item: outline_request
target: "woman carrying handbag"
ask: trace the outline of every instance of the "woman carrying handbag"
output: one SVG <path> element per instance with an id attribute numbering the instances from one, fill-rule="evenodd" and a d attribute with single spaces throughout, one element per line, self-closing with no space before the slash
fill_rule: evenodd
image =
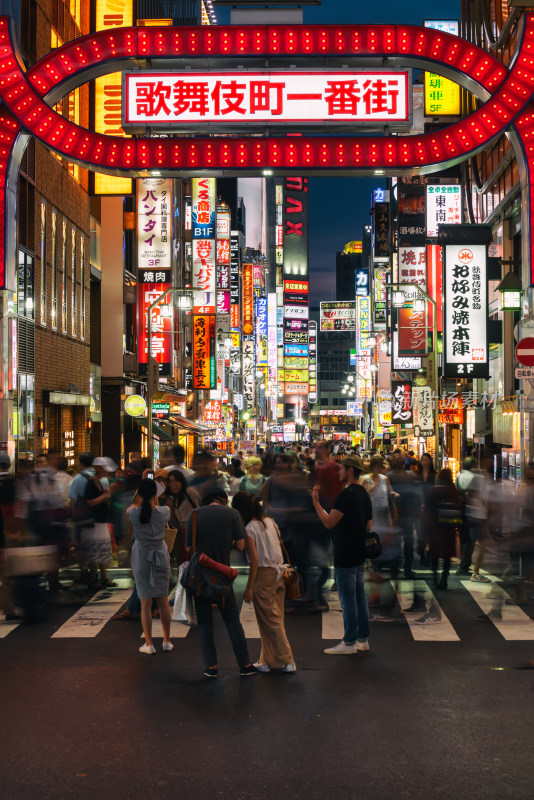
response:
<path id="1" fill-rule="evenodd" d="M 255 581 L 251 589 L 245 591 L 244 600 L 253 602 L 262 644 L 262 649 L 259 659 L 254 665 L 259 672 L 269 672 L 274 668 L 286 673 L 295 673 L 296 668 L 291 648 L 287 638 L 284 622 L 284 602 L 286 594 L 286 584 L 284 577 L 288 565 L 284 563 L 279 531 L 273 519 L 265 515 L 259 501 L 249 493 L 239 492 L 233 498 L 232 507 L 240 513 L 246 526 L 246 533 L 255 546 L 258 558 L 258 567 Z"/>

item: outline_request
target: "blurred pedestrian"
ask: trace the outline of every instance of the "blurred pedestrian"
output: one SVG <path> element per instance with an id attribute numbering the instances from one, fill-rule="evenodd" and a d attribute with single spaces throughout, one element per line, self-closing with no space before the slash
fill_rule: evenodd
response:
<path id="1" fill-rule="evenodd" d="M 363 469 L 363 464 L 360 456 L 352 455 L 343 458 L 340 479 L 347 484 L 335 500 L 334 506 L 330 512 L 325 511 L 321 506 L 319 499 L 319 485 L 313 488 L 313 502 L 318 515 L 324 526 L 332 532 L 334 547 L 334 573 L 343 612 L 344 632 L 343 639 L 336 645 L 323 651 L 328 654 L 351 654 L 369 649 L 369 612 L 364 585 L 364 565 L 367 557 L 365 544 L 367 533 L 371 530 L 372 512 L 372 504 L 368 493 L 358 482 Z"/>
<path id="2" fill-rule="evenodd" d="M 165 527 L 170 518 L 170 509 L 166 506 L 158 506 L 156 481 L 144 478 L 141 482 L 133 504 L 128 510 L 128 515 L 134 531 L 134 539 L 132 547 L 131 564 L 138 596 L 141 602 L 141 618 L 145 640 L 145 644 L 139 647 L 139 653 L 152 654 L 156 652 L 152 639 L 152 603 L 154 598 L 158 605 L 163 632 L 163 652 L 170 652 L 173 648 L 170 638 L 171 614 L 168 599 L 170 576 L 170 559 L 167 546 L 164 541 Z"/>
<path id="3" fill-rule="evenodd" d="M 450 469 L 441 469 L 436 478 L 436 485 L 428 491 L 425 510 L 425 527 L 432 570 L 434 575 L 434 583 L 437 589 L 444 590 L 448 589 L 448 578 L 450 570 L 451 560 L 456 555 L 456 533 L 463 527 L 465 506 L 464 499 L 459 491 L 455 488 Z M 438 581 L 438 574 L 439 558 L 444 563 L 441 577 Z"/>
<path id="4" fill-rule="evenodd" d="M 326 511 L 330 511 L 333 507 L 335 501 L 343 486 L 340 476 L 340 464 L 331 458 L 331 444 L 325 440 L 321 440 L 317 443 L 316 450 L 316 456 L 314 473 L 314 479 L 319 488 L 319 496 L 321 505 Z"/>
<path id="5" fill-rule="evenodd" d="M 193 510 L 199 506 L 199 496 L 195 489 L 189 488 L 185 474 L 180 469 L 173 469 L 168 474 L 168 484 L 165 494 L 162 498 L 170 510 L 170 526 L 176 528 L 178 532 L 171 554 L 171 562 L 179 565 L 188 559 L 185 547 L 185 534 L 187 521 Z"/>
<path id="6" fill-rule="evenodd" d="M 112 546 L 108 526 L 109 502 L 113 488 L 108 486 L 108 476 L 115 471 L 116 467 L 111 460 L 104 457 L 98 457 L 92 462 L 95 473 L 87 482 L 84 498 L 91 518 L 84 521 L 81 528 L 80 540 L 81 558 L 82 563 L 89 568 L 89 577 L 88 588 L 93 589 L 115 587 L 117 583 L 107 578 L 107 569 L 112 563 Z M 102 579 L 98 583 L 98 570 Z"/>
<path id="7" fill-rule="evenodd" d="M 266 477 L 260 473 L 262 466 L 262 460 L 257 456 L 251 456 L 247 459 L 246 466 L 247 474 L 240 478 L 238 489 L 239 492 L 247 492 L 251 494 L 256 498 L 259 498 L 263 485 L 266 481 Z"/>
<path id="8" fill-rule="evenodd" d="M 282 551 L 279 531 L 273 519 L 266 516 L 259 502 L 251 493 L 239 492 L 234 497 L 232 507 L 239 512 L 246 527 L 246 535 L 252 542 L 257 555 L 257 570 L 250 588 L 245 591 L 245 600 L 253 602 L 261 638 L 262 647 L 259 659 L 253 666 L 260 672 L 268 672 L 272 669 L 278 669 L 285 673 L 292 673 L 296 672 L 293 654 L 285 632 L 284 617 L 285 584 L 283 577 L 284 557 Z"/>

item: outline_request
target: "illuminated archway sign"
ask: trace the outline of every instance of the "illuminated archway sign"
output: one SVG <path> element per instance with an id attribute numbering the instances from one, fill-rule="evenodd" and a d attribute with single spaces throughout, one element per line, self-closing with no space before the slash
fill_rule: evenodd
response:
<path id="1" fill-rule="evenodd" d="M 259 174 L 266 169 L 279 174 L 403 174 L 435 171 L 473 155 L 506 130 L 512 134 L 521 171 L 523 191 L 529 193 L 523 229 L 528 231 L 526 261 L 532 265 L 533 240 L 529 214 L 534 198 L 534 108 L 530 101 L 534 88 L 534 14 L 525 14 L 517 55 L 510 70 L 485 51 L 460 38 L 424 27 L 376 25 L 184 27 L 123 28 L 94 33 L 56 49 L 25 73 L 15 48 L 8 17 L 0 17 L 0 96 L 5 106 L 0 115 L 0 199 L 6 213 L 0 216 L 0 265 L 9 264 L 8 252 L 14 251 L 14 227 L 6 190 L 14 192 L 16 174 L 28 133 L 35 136 L 53 151 L 82 166 L 115 175 L 145 176 L 152 170 L 183 176 L 204 174 Z M 224 68 L 230 58 L 245 63 L 252 59 L 275 66 L 294 57 L 305 58 L 312 68 L 335 56 L 370 68 L 387 65 L 427 69 L 453 79 L 486 102 L 469 116 L 437 132 L 413 136 L 390 136 L 326 135 L 290 137 L 228 136 L 160 139 L 140 136 L 132 139 L 101 135 L 75 125 L 50 108 L 76 87 L 100 75 L 141 66 L 141 61 L 163 59 L 191 67 L 195 60 L 208 57 L 216 69 Z M 0 274 L 0 286 L 5 285 L 4 275 Z"/>

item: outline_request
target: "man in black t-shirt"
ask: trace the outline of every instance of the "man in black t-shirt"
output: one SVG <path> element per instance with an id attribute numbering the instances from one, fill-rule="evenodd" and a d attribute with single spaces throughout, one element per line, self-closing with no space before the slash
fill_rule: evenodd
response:
<path id="1" fill-rule="evenodd" d="M 363 467 L 362 459 L 355 454 L 342 459 L 340 477 L 347 485 L 338 495 L 331 511 L 327 512 L 321 507 L 319 499 L 319 486 L 315 486 L 313 492 L 313 502 L 318 515 L 324 526 L 331 531 L 334 544 L 334 564 L 335 578 L 343 612 L 344 630 L 344 639 L 333 647 L 325 649 L 325 654 L 352 654 L 358 651 L 369 650 L 368 638 L 369 634 L 369 612 L 364 587 L 364 565 L 366 558 L 365 536 L 371 530 L 372 506 L 368 492 L 358 483 Z"/>
<path id="2" fill-rule="evenodd" d="M 230 553 L 233 546 L 239 551 L 243 551 L 247 544 L 244 524 L 239 512 L 227 506 L 229 496 L 222 489 L 214 489 L 202 499 L 202 507 L 192 512 L 187 522 L 186 533 L 186 549 L 189 553 L 193 548 L 193 519 L 196 514 L 196 526 L 195 551 L 204 553 L 215 561 L 230 566 Z M 236 659 L 240 668 L 240 675 L 245 678 L 256 673 L 249 656 L 246 639 L 239 617 L 239 613 L 233 589 L 229 588 L 224 604 L 219 604 L 219 609 L 229 635 Z M 194 596 L 200 642 L 205 663 L 204 676 L 211 678 L 218 678 L 217 654 L 214 641 L 212 605 L 211 601 L 201 597 Z"/>

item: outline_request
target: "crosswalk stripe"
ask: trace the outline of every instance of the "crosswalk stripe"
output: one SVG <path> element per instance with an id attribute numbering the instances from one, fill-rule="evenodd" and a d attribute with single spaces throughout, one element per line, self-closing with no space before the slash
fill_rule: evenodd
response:
<path id="1" fill-rule="evenodd" d="M 254 610 L 254 607 L 252 603 L 247 603 L 243 602 L 240 615 L 240 621 L 247 639 L 261 639 L 260 634 Z"/>
<path id="2" fill-rule="evenodd" d="M 491 584 L 472 583 L 468 581 L 461 581 L 462 585 L 466 588 L 482 611 L 486 614 L 496 608 L 501 610 L 502 621 L 489 616 L 490 620 L 505 640 L 511 641 L 524 640 L 534 640 L 534 621 L 516 605 L 506 605 L 504 601 L 511 598 L 500 586 L 496 591 L 496 587 Z"/>
<path id="3" fill-rule="evenodd" d="M 321 615 L 322 619 L 322 639 L 335 640 L 339 640 L 343 639 L 344 633 L 343 615 L 338 593 L 336 592 L 330 592 L 327 598 L 330 611 Z"/>
<path id="4" fill-rule="evenodd" d="M 131 588 L 124 589 L 105 589 L 98 592 L 56 631 L 51 638 L 92 638 L 96 637 L 117 611 L 121 608 L 131 595 Z"/>
<path id="5" fill-rule="evenodd" d="M 413 590 L 425 596 L 427 610 L 431 609 L 434 615 L 440 614 L 440 621 L 428 624 L 417 624 L 416 620 L 420 619 L 424 615 L 422 611 L 403 613 L 415 641 L 460 641 L 459 637 L 426 582 L 420 581 L 400 581 L 397 595 L 401 609 L 409 606 L 413 600 Z"/>
<path id="6" fill-rule="evenodd" d="M 183 639 L 189 634 L 190 626 L 172 620 L 171 625 L 171 639 Z M 163 631 L 162 624 L 160 619 L 153 619 L 152 624 L 152 638 L 163 638 Z M 140 638 L 144 637 L 144 633 L 140 633 Z"/>
<path id="7" fill-rule="evenodd" d="M 21 623 L 16 621 L 10 622 L 12 621 L 2 621 L 0 624 L 0 639 L 4 638 L 10 634 L 14 630 L 19 627 Z"/>

